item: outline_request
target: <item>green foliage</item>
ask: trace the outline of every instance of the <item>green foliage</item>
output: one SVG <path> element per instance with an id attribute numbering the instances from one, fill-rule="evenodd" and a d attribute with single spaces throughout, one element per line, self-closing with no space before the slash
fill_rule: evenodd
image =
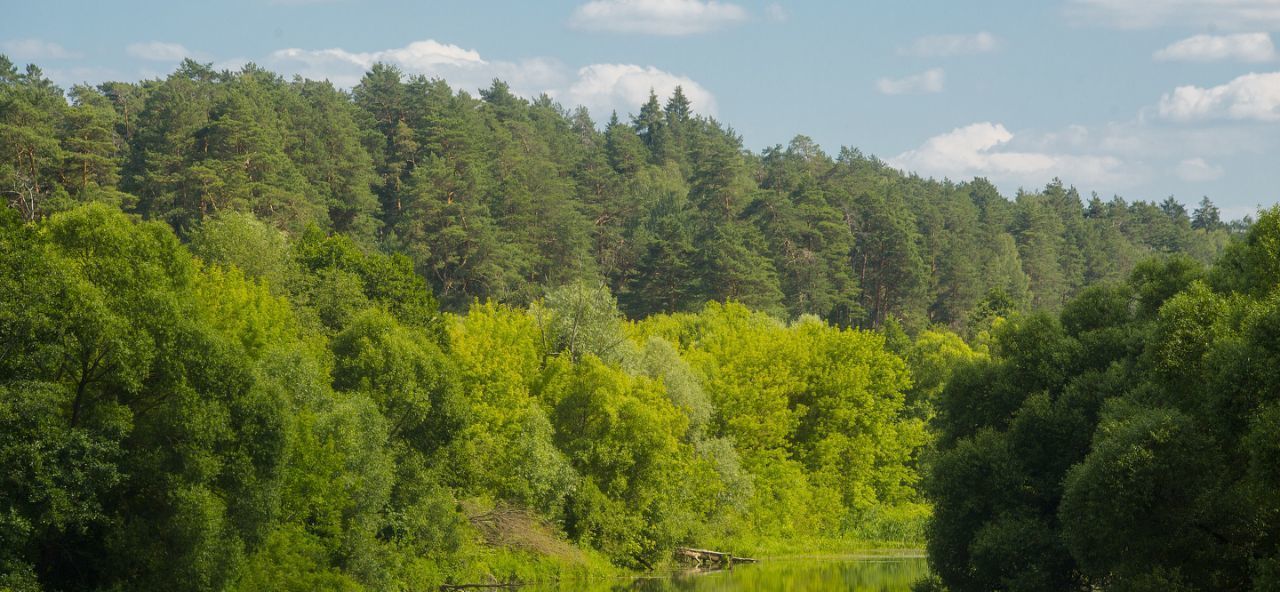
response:
<path id="1" fill-rule="evenodd" d="M 548 341 L 548 347 L 555 351 L 562 351 L 576 361 L 589 354 L 604 360 L 616 362 L 621 360 L 626 353 L 625 347 L 628 343 L 619 322 L 621 316 L 617 309 L 615 299 L 604 286 L 593 286 L 583 283 L 573 283 L 551 291 L 543 301 L 543 306 L 532 313 L 537 317 L 545 317 L 542 329 Z"/>
<path id="2" fill-rule="evenodd" d="M 388 437 L 401 439 L 415 449 L 427 453 L 447 442 L 453 427 L 448 416 L 457 397 L 455 372 L 442 351 L 426 334 L 400 326 L 393 316 L 379 309 L 368 309 L 351 320 L 345 329 L 334 337 L 331 346 L 335 357 L 334 386 L 338 390 L 363 392 L 373 399 L 388 422 Z"/>
<path id="3" fill-rule="evenodd" d="M 704 441 L 713 413 L 712 404 L 701 383 L 687 362 L 681 358 L 677 349 L 667 340 L 655 336 L 648 339 L 644 344 L 639 365 L 645 375 L 661 381 L 672 404 L 685 414 L 688 424 L 687 440 L 696 443 Z"/>
<path id="4" fill-rule="evenodd" d="M 441 317 L 406 260 L 366 250 L 342 235 L 305 234 L 291 245 L 246 213 L 209 217 L 192 237 L 208 261 L 195 260 L 164 225 L 134 221 L 107 205 L 95 204 L 56 214 L 34 225 L 3 219 L 0 283 L 27 299 L 4 301 L 0 317 L 6 347 L 0 354 L 0 461 L 5 466 L 0 555 L 6 585 L 16 588 L 375 589 L 434 585 L 458 579 L 600 572 L 599 558 L 634 569 L 666 562 L 672 548 L 713 537 L 755 540 L 816 532 L 912 542 L 928 509 L 917 503 L 914 458 L 925 442 L 922 420 L 906 410 L 907 368 L 877 333 L 833 327 L 811 316 L 791 326 L 737 304 L 711 304 L 702 312 L 626 324 L 606 288 L 572 282 L 529 308 L 475 302 L 466 316 Z M 237 239 L 250 238 L 277 261 L 255 261 Z"/>
<path id="5" fill-rule="evenodd" d="M 191 232 L 189 246 L 192 253 L 210 263 L 235 267 L 250 277 L 265 283 L 278 295 L 290 289 L 296 275 L 287 238 L 283 233 L 256 219 L 251 213 L 227 212 L 215 217 L 207 218 Z"/>
<path id="6" fill-rule="evenodd" d="M 1119 405 L 1111 407 L 1099 425 L 1091 453 L 1067 475 L 1061 511 L 1068 516 L 1092 516 L 1093 520 L 1066 521 L 1063 533 L 1064 540 L 1085 573 L 1101 579 L 1112 573 L 1121 578 L 1139 577 L 1156 567 L 1184 568 L 1222 556 L 1214 537 L 1216 525 L 1209 521 L 1201 497 L 1211 494 L 1221 460 L 1214 458 L 1215 449 L 1187 415 L 1168 409 L 1127 409 Z M 1184 529 L 1169 532 L 1168 524 L 1184 525 Z"/>
<path id="7" fill-rule="evenodd" d="M 300 242 L 309 227 L 340 234 L 367 253 L 380 249 L 403 255 L 447 311 L 462 312 L 476 298 L 526 305 L 543 296 L 543 288 L 580 282 L 609 286 L 627 316 L 696 311 L 707 301 L 735 301 L 791 319 L 811 313 L 837 325 L 878 327 L 892 316 L 914 333 L 936 323 L 977 336 L 993 316 L 1031 306 L 1055 312 L 1088 284 L 1121 280 L 1149 254 L 1182 253 L 1206 265 L 1218 257 L 1239 227 L 1221 222 L 1217 207 L 1205 199 L 1192 216 L 1178 202 L 1087 201 L 1058 179 L 1008 201 L 983 179 L 958 184 L 906 175 L 856 150 L 845 149 L 833 158 L 804 136 L 753 155 L 729 126 L 694 113 L 680 88 L 665 101 L 655 95 L 631 118 L 612 116 L 600 131 L 585 110 L 568 111 L 547 98 L 518 98 L 500 80 L 478 95 L 455 91 L 442 80 L 406 75 L 393 67 L 377 63 L 347 95 L 327 82 L 284 79 L 251 64 L 233 73 L 188 60 L 164 80 L 73 87 L 67 97 L 33 66 L 21 73 L 6 59 L 0 87 L 0 190 L 27 221 L 86 202 L 106 202 L 146 218 L 167 221 L 208 261 L 234 264 L 283 293 L 279 244 L 266 230 L 238 216 L 250 215 Z M 347 280 L 329 277 L 321 321 L 331 326 L 364 306 L 343 312 Z M 1003 294 L 997 311 L 988 295 Z"/>
<path id="8" fill-rule="evenodd" d="M 810 318 L 789 327 L 761 313 L 753 313 L 741 305 L 708 305 L 701 314 L 650 318 L 637 327 L 638 334 L 649 340 L 664 338 L 674 341 L 704 384 L 713 410 L 703 437 L 727 439 L 741 455 L 744 468 L 751 477 L 751 491 L 742 520 L 750 525 L 742 530 L 785 536 L 821 533 L 831 535 L 856 532 L 878 511 L 914 500 L 916 472 L 908 466 L 926 439 L 923 420 L 909 417 L 904 396 L 909 383 L 903 361 L 885 350 L 883 339 L 874 333 L 835 328 Z"/>
<path id="9" fill-rule="evenodd" d="M 661 564 L 675 545 L 862 538 L 917 545 L 927 518 L 934 567 L 951 589 L 1242 589 L 1273 584 L 1280 573 L 1278 420 L 1280 210 L 1265 211 L 1241 242 L 1208 199 L 1191 216 L 1179 202 L 1087 201 L 1059 180 L 1008 201 L 983 179 L 959 184 L 910 176 L 849 148 L 831 158 L 804 136 L 754 155 L 730 127 L 694 113 L 682 89 L 598 130 L 589 113 L 517 96 L 499 80 L 475 96 L 379 63 L 348 94 L 327 83 L 280 77 L 251 64 L 234 73 L 187 60 L 165 79 L 59 90 L 36 68 L 0 60 L 0 248 L 0 589 L 423 590 L 448 582 L 571 576 Z"/>
<path id="10" fill-rule="evenodd" d="M 1274 582 L 1277 533 L 1275 494 L 1275 322 L 1278 302 L 1265 269 L 1275 212 L 1265 212 L 1244 241 L 1233 247 L 1206 276 L 1200 264 L 1177 255 L 1136 265 L 1127 284 L 1091 286 L 1063 308 L 1060 325 L 1045 317 L 1022 317 L 997 330 L 990 360 L 959 368 L 942 394 L 940 421 L 943 437 L 926 488 L 935 505 L 929 544 L 931 563 L 948 587 L 955 590 L 1101 588 L 1111 590 L 1269 589 Z M 1173 204 L 1164 204 L 1175 215 L 1185 217 Z"/>
<path id="11" fill-rule="evenodd" d="M 576 476 L 564 454 L 553 442 L 554 430 L 548 416 L 554 402 L 538 398 L 544 349 L 534 317 L 522 311 L 490 303 L 473 305 L 467 317 L 455 319 L 450 328 L 451 356 L 459 367 L 462 392 L 466 393 L 462 414 L 466 419 L 450 449 L 449 470 L 463 491 L 470 493 L 489 493 L 503 499 L 552 514 L 559 511 Z"/>
<path id="12" fill-rule="evenodd" d="M 912 386 L 907 395 L 906 406 L 923 419 L 931 418 L 940 396 L 957 368 L 985 358 L 985 351 L 975 351 L 959 336 L 953 333 L 935 330 L 923 331 L 910 345 L 905 353 L 905 360 L 911 372 Z"/>
<path id="13" fill-rule="evenodd" d="M 262 541 L 273 515 L 285 444 L 283 402 L 254 376 L 243 343 L 208 325 L 195 294 L 200 271 L 168 230 L 155 224 L 138 225 L 106 206 L 94 205 L 53 216 L 34 234 L 24 227 L 11 230 L 41 254 L 48 269 L 8 269 L 6 281 L 20 284 L 49 283 L 59 299 L 27 302 L 26 311 L 6 315 L 20 340 L 10 343 L 17 352 L 40 352 L 40 359 L 7 358 L 3 379 L 14 390 L 7 403 L 25 408 L 17 417 L 40 426 L 37 442 L 52 438 L 39 446 L 66 461 L 27 474 L 48 484 L 39 488 L 50 502 L 33 497 L 29 515 L 14 515 L 35 528 L 12 549 L 66 548 L 67 552 L 27 556 L 42 581 L 52 586 L 82 586 L 130 580 L 144 587 L 180 580 L 199 590 L 224 587 L 244 549 Z M 7 433 L 19 434 L 35 426 L 16 424 Z M 44 473 L 55 467 L 60 477 Z"/>
<path id="14" fill-rule="evenodd" d="M 699 517 L 693 501 L 707 496 L 697 488 L 707 471 L 691 462 L 692 450 L 678 440 L 688 430 L 684 417 L 662 393 L 660 384 L 646 378 L 633 378 L 590 357 L 548 387 L 563 393 L 553 413 L 557 442 L 583 480 L 582 489 L 573 496 L 566 516 L 566 531 L 577 541 L 594 542 L 612 557 L 650 565 L 677 544 L 691 536 Z"/>
<path id="15" fill-rule="evenodd" d="M 401 323 L 426 332 L 439 343 L 444 344 L 444 326 L 437 310 L 437 302 L 425 281 L 413 271 L 411 262 L 402 255 L 389 255 L 363 248 L 346 235 L 326 236 L 313 226 L 294 246 L 294 257 L 304 274 L 294 292 L 295 299 L 315 307 L 326 327 L 332 331 L 347 325 L 354 314 L 373 304 L 383 307 Z"/>

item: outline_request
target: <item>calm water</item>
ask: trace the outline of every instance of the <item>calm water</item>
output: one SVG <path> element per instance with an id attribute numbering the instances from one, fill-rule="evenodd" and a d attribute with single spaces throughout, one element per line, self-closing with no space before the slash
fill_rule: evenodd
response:
<path id="1" fill-rule="evenodd" d="M 595 592 L 620 592 L 624 591 L 647 592 L 681 591 L 700 592 L 741 592 L 750 591 L 821 592 L 844 591 L 875 592 L 909 592 L 911 583 L 929 573 L 925 558 L 915 557 L 895 557 L 891 558 L 834 558 L 773 560 L 756 564 L 736 566 L 733 570 L 698 574 L 688 573 L 659 578 L 650 578 L 614 583 L 602 583 L 594 587 L 575 586 L 574 589 Z M 521 589 L 540 592 L 562 591 L 566 588 L 535 588 Z"/>

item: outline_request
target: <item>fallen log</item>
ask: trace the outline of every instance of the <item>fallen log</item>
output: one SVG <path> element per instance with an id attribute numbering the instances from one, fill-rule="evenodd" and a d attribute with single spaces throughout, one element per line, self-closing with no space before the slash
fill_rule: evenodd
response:
<path id="1" fill-rule="evenodd" d="M 440 591 L 445 592 L 467 590 L 496 589 L 516 589 L 523 585 L 519 583 L 493 583 L 491 584 L 440 584 Z"/>
<path id="2" fill-rule="evenodd" d="M 700 566 L 711 564 L 730 566 L 735 563 L 757 563 L 756 559 L 744 557 L 735 557 L 729 553 L 703 549 L 698 549 L 681 547 L 676 549 L 676 553 L 677 557 L 691 561 Z"/>

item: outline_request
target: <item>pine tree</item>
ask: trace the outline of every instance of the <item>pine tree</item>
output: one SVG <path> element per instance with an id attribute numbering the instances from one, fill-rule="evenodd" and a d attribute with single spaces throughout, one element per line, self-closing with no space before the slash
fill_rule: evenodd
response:
<path id="1" fill-rule="evenodd" d="M 30 221 L 42 216 L 66 194 L 59 181 L 59 173 L 67 156 L 58 140 L 59 132 L 67 107 L 61 91 L 46 78 L 38 67 L 30 64 L 21 75 L 7 59 L 0 55 L 0 188 L 8 203 L 18 211 L 23 219 Z"/>
<path id="2" fill-rule="evenodd" d="M 649 152 L 639 134 L 630 126 L 624 125 L 619 122 L 615 111 L 606 127 L 606 155 L 611 166 L 620 174 L 626 176 L 632 176 L 646 163 L 649 157 Z"/>
<path id="3" fill-rule="evenodd" d="M 659 201 L 640 232 L 637 241 L 643 250 L 638 262 L 635 274 L 627 283 L 619 299 L 625 313 L 634 318 L 641 318 L 655 313 L 693 310 L 702 303 L 703 279 L 695 267 L 699 251 L 694 242 L 694 230 L 691 226 L 692 213 L 685 197 L 678 194 L 668 194 Z"/>
<path id="4" fill-rule="evenodd" d="M 1066 300 L 1070 289 L 1070 284 L 1062 266 L 1064 260 L 1063 251 L 1068 248 L 1063 237 L 1064 231 L 1061 218 L 1050 203 L 1046 203 L 1041 196 L 1023 193 L 1018 196 L 1016 216 L 1013 225 L 1013 233 L 1017 241 L 1019 254 L 1028 277 L 1032 305 L 1038 309 L 1058 310 Z"/>
<path id="5" fill-rule="evenodd" d="M 1220 216 L 1220 209 L 1206 196 L 1201 200 L 1199 205 L 1192 215 L 1191 222 L 1191 227 L 1195 229 L 1210 231 L 1218 229 L 1223 226 Z"/>
<path id="6" fill-rule="evenodd" d="M 666 120 L 656 94 L 652 88 L 647 103 L 642 105 L 639 113 L 633 117 L 632 125 L 642 141 L 649 151 L 651 163 L 660 164 L 669 156 L 667 151 L 668 133 Z"/>

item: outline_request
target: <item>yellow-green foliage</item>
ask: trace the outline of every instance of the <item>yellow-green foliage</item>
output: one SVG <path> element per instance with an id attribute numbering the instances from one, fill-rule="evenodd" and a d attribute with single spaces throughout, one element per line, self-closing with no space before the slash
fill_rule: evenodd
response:
<path id="1" fill-rule="evenodd" d="M 905 355 L 911 374 L 913 384 L 908 393 L 907 405 L 918 416 L 928 419 L 934 415 L 934 405 L 956 368 L 988 357 L 985 345 L 974 349 L 957 334 L 939 329 L 930 329 L 920 333 L 908 349 Z M 999 326 L 1003 321 L 998 319 L 994 326 Z"/>
<path id="2" fill-rule="evenodd" d="M 230 338 L 237 340 L 245 348 L 245 353 L 254 358 L 260 358 L 269 347 L 299 339 L 301 331 L 288 300 L 273 295 L 265 284 L 248 279 L 239 269 L 209 265 L 202 268 L 195 281 L 195 295 L 207 322 L 214 328 Z"/>
<path id="3" fill-rule="evenodd" d="M 449 325 L 451 356 L 459 368 L 464 421 L 450 450 L 449 469 L 467 492 L 474 495 L 491 495 L 519 502 L 544 511 L 553 512 L 559 508 L 572 480 L 571 470 L 564 456 L 552 443 L 553 430 L 548 418 L 549 404 L 539 400 L 534 388 L 540 377 L 544 351 L 534 319 L 524 311 L 492 303 L 476 303 L 466 317 L 455 317 Z"/>
<path id="4" fill-rule="evenodd" d="M 574 283 L 525 308 L 477 301 L 465 315 L 441 315 L 404 263 L 342 239 L 308 233 L 277 272 L 305 274 L 274 291 L 262 275 L 247 275 L 227 260 L 197 261 L 163 226 L 137 222 L 99 204 L 62 213 L 37 226 L 0 219 L 0 242 L 11 255 L 0 258 L 0 284 L 29 297 L 25 302 L 0 301 L 0 334 L 19 347 L 0 350 L 0 459 L 10 471 L 0 473 L 0 530 L 24 545 L 0 544 L 0 586 L 46 581 L 56 589 L 373 590 L 432 589 L 444 583 L 588 578 L 666 563 L 676 546 L 715 544 L 740 549 L 779 540 L 871 538 L 908 544 L 920 535 L 914 459 L 925 440 L 923 419 L 907 407 L 908 369 L 877 333 L 837 328 L 811 317 L 789 325 L 738 304 L 708 304 L 704 310 L 626 324 L 604 287 Z M 44 545 L 76 547 L 106 563 L 87 571 L 70 570 L 74 556 L 47 558 L 26 552 Z M 920 346 L 923 360 L 949 357 L 953 348 Z"/>
<path id="5" fill-rule="evenodd" d="M 711 303 L 699 314 L 657 315 L 630 327 L 637 340 L 661 337 L 674 341 L 703 382 L 714 409 L 709 435 L 727 437 L 744 457 L 745 466 L 752 477 L 754 495 L 744 513 L 726 527 L 745 534 L 787 536 L 805 533 L 851 534 L 872 508 L 915 500 L 916 474 L 909 461 L 926 440 L 923 421 L 905 414 L 905 391 L 911 384 L 904 361 L 885 350 L 883 338 L 874 333 L 833 327 L 814 319 L 804 319 L 790 326 L 736 304 Z"/>

